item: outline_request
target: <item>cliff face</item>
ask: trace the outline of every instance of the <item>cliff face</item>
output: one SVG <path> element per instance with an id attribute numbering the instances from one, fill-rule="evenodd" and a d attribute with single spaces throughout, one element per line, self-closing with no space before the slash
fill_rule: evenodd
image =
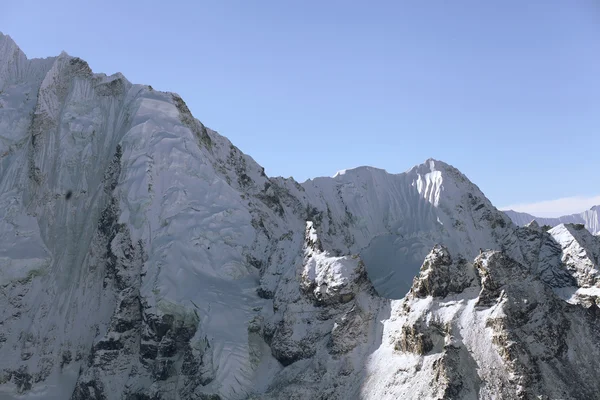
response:
<path id="1" fill-rule="evenodd" d="M 433 159 L 396 176 L 368 166 L 299 184 L 291 179 L 268 178 L 261 167 L 227 140 L 195 119 L 179 96 L 128 82 L 122 75 L 94 74 L 83 60 L 64 54 L 54 58 L 28 60 L 8 36 L 0 36 L 0 398 L 97 399 L 297 399 L 468 398 L 594 398 L 600 389 L 592 375 L 598 367 L 598 267 L 600 246 L 597 238 L 573 225 L 562 225 L 546 233 L 534 226 L 519 228 L 492 206 L 479 189 L 455 168 Z"/>

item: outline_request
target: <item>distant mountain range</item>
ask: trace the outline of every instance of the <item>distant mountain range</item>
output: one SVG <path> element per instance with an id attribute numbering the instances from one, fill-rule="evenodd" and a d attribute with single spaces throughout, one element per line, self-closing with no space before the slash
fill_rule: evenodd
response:
<path id="1" fill-rule="evenodd" d="M 534 220 L 541 226 L 546 225 L 553 227 L 563 223 L 583 224 L 592 234 L 596 235 L 600 234 L 600 205 L 596 205 L 590 209 L 580 213 L 553 218 L 537 217 L 527 213 L 512 211 L 514 210 L 506 210 L 504 211 L 514 223 L 520 226 L 524 226 Z"/>

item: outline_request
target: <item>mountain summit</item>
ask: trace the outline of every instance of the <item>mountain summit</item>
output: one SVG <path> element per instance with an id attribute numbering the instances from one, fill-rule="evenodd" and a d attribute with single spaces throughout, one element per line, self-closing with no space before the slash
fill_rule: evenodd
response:
<path id="1" fill-rule="evenodd" d="M 0 399 L 381 399 L 414 398 L 434 399 L 597 398 L 600 388 L 596 373 L 600 369 L 599 240 L 577 225 L 563 224 L 545 233 L 539 226 L 518 227 L 458 170 L 438 160 L 429 160 L 399 175 L 366 166 L 303 182 L 266 176 L 263 167 L 192 116 L 181 96 L 130 83 L 123 75 L 94 74 L 84 60 L 65 54 L 45 59 L 27 59 L 10 37 L 0 35 Z"/>

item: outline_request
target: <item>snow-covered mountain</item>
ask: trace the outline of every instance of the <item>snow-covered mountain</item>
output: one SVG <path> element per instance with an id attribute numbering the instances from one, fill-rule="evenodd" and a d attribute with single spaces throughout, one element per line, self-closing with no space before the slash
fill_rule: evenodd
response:
<path id="1" fill-rule="evenodd" d="M 596 235 L 600 235 L 600 205 L 597 205 L 592 207 L 592 208 L 581 213 L 552 218 L 536 217 L 531 214 L 509 210 L 504 211 L 514 223 L 520 226 L 524 226 L 534 220 L 541 225 L 548 225 L 553 227 L 563 223 L 568 224 L 582 224 L 591 232 Z"/>
<path id="2" fill-rule="evenodd" d="M 429 160 L 399 175 L 366 166 L 303 182 L 266 176 L 262 167 L 227 140 L 195 119 L 179 96 L 130 83 L 123 75 L 94 74 L 83 60 L 64 54 L 49 59 L 27 59 L 10 37 L 0 35 L 0 399 L 379 399 L 418 398 L 431 399 L 598 398 L 600 384 L 594 373 L 600 369 L 599 286 L 600 239 L 577 225 L 561 225 L 545 233 L 535 224 L 519 228 L 489 202 L 480 190 L 455 168 L 438 160 Z"/>

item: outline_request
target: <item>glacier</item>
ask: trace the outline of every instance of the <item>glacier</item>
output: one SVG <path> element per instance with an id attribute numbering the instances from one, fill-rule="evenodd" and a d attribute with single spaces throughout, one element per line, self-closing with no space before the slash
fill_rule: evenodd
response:
<path id="1" fill-rule="evenodd" d="M 265 175 L 264 169 L 225 138 L 195 119 L 180 96 L 130 82 L 122 75 L 95 74 L 83 60 L 65 53 L 45 59 L 28 59 L 9 36 L 0 34 L 0 373 L 0 399 L 378 399 L 417 398 L 432 399 L 597 398 L 600 386 L 594 374 L 599 368 L 600 238 L 577 225 L 562 222 L 547 232 L 536 223 L 520 227 L 495 208 L 475 184 L 453 166 L 432 158 L 398 175 L 366 166 L 303 182 Z"/>

